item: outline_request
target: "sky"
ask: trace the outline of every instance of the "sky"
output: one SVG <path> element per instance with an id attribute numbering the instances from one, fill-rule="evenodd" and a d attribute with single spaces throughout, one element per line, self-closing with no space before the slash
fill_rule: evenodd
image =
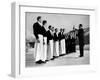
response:
<path id="1" fill-rule="evenodd" d="M 26 12 L 25 14 L 25 18 L 26 30 L 26 34 L 32 34 L 33 32 L 33 25 L 37 20 L 37 16 L 41 16 L 42 18 L 42 20 L 47 20 L 47 25 L 51 25 L 56 28 L 58 28 L 58 30 L 61 28 L 65 28 L 65 32 L 68 32 L 73 29 L 73 26 L 76 26 L 74 27 L 78 29 L 78 25 L 81 24 L 83 24 L 83 28 L 89 27 L 89 19 L 90 21 L 89 15 L 84 15 L 80 14 L 82 15 L 78 14 L 62 14 L 56 13 L 58 14 L 48 13 L 40 13 Z"/>

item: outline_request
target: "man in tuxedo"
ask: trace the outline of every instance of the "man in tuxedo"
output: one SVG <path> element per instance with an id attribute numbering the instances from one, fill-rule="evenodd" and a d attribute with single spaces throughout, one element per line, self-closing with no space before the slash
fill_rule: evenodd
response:
<path id="1" fill-rule="evenodd" d="M 56 27 L 54 35 L 54 57 L 58 57 L 59 55 L 59 40 L 58 33 L 58 29 Z"/>
<path id="2" fill-rule="evenodd" d="M 52 29 L 51 25 L 49 25 L 48 30 L 46 34 L 47 34 L 47 44 L 49 44 L 49 40 L 52 40 L 53 38 L 52 34 L 51 33 L 51 27 Z"/>
<path id="3" fill-rule="evenodd" d="M 41 34 L 42 32 L 43 37 L 47 37 L 46 31 L 47 33 L 46 29 L 47 25 L 47 21 L 45 20 L 43 20 L 41 30 Z"/>
<path id="4" fill-rule="evenodd" d="M 73 52 L 76 52 L 76 34 L 75 27 L 73 27 L 73 34 L 71 35 L 73 35 L 72 39 L 73 47 Z"/>
<path id="5" fill-rule="evenodd" d="M 62 50 L 61 41 L 63 38 L 63 31 L 61 27 L 59 34 L 58 32 L 59 44 L 59 52 L 60 50 L 59 55 L 62 56 Z"/>
<path id="6" fill-rule="evenodd" d="M 51 27 L 51 33 L 53 39 L 54 37 L 54 27 Z"/>
<path id="7" fill-rule="evenodd" d="M 62 41 L 61 39 L 62 45 L 62 54 L 66 54 L 65 43 L 65 29 L 62 29 Z"/>
<path id="8" fill-rule="evenodd" d="M 39 38 L 38 34 L 42 34 L 41 28 L 42 24 L 42 21 L 41 16 L 38 16 L 37 18 L 37 22 L 33 24 L 33 33 L 35 36 L 37 41 L 39 42 Z"/>
<path id="9" fill-rule="evenodd" d="M 52 29 L 51 25 L 49 25 L 48 30 L 46 34 L 47 34 L 47 47 L 48 45 L 47 52 L 47 60 L 52 60 L 53 58 L 53 38 L 52 31 L 51 27 Z"/>
<path id="10" fill-rule="evenodd" d="M 68 54 L 68 33 L 65 38 L 65 42 L 66 48 L 66 54 Z"/>
<path id="11" fill-rule="evenodd" d="M 59 34 L 58 32 L 59 40 L 60 42 L 63 37 L 63 31 L 61 27 Z"/>
<path id="12" fill-rule="evenodd" d="M 33 32 L 36 38 L 35 49 L 35 59 L 36 63 L 41 63 L 42 61 L 43 47 L 43 41 L 42 28 L 41 29 L 42 25 L 42 20 L 41 16 L 38 16 L 37 18 L 37 22 L 33 24 Z M 40 52 L 41 52 L 41 53 L 40 54 Z"/>
<path id="13" fill-rule="evenodd" d="M 81 24 L 79 24 L 78 36 L 79 42 L 80 55 L 80 57 L 83 57 L 84 55 L 84 51 L 83 53 L 84 47 L 84 31 L 82 27 L 84 26 Z"/>
<path id="14" fill-rule="evenodd" d="M 71 35 L 70 40 L 70 52 L 73 52 L 73 34 L 71 30 L 70 37 Z"/>
<path id="15" fill-rule="evenodd" d="M 54 41 L 58 41 L 59 40 L 58 33 L 58 29 L 56 27 L 54 35 Z"/>
<path id="16" fill-rule="evenodd" d="M 67 42 L 68 40 L 68 53 L 72 52 L 71 51 L 71 36 L 69 32 L 68 38 Z"/>
<path id="17" fill-rule="evenodd" d="M 43 38 L 43 51 L 42 60 L 45 64 L 47 57 L 47 38 L 46 29 L 45 29 L 47 26 L 47 21 L 45 20 L 43 20 L 42 25 L 44 26 L 41 27 Z"/>

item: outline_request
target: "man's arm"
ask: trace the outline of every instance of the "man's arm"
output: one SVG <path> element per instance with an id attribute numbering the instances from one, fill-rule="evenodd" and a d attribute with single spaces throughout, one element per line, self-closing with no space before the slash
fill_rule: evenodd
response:
<path id="1" fill-rule="evenodd" d="M 35 32 L 33 32 L 37 40 L 39 37 L 38 36 L 37 25 L 35 23 L 33 26 L 33 31 Z"/>

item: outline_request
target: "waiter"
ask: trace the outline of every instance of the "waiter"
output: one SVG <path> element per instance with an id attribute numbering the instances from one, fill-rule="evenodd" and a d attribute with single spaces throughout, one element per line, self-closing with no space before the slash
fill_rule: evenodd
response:
<path id="1" fill-rule="evenodd" d="M 54 27 L 51 27 L 51 32 L 53 44 L 52 46 L 53 54 L 53 58 L 50 60 L 54 60 L 55 59 L 54 54 L 54 34 L 55 30 Z"/>
<path id="2" fill-rule="evenodd" d="M 62 29 L 62 41 L 61 39 L 62 47 L 62 54 L 66 54 L 65 43 L 65 29 Z"/>
<path id="3" fill-rule="evenodd" d="M 71 51 L 71 36 L 69 32 L 68 37 L 68 53 L 72 52 Z"/>
<path id="4" fill-rule="evenodd" d="M 84 26 L 81 24 L 79 24 L 78 36 L 79 42 L 80 55 L 79 57 L 83 57 L 84 55 L 84 51 L 83 53 L 84 47 L 84 31 L 82 27 Z"/>
<path id="5" fill-rule="evenodd" d="M 48 27 L 47 36 L 47 60 L 49 60 L 53 59 L 53 37 L 51 29 L 52 28 L 51 25 Z"/>
<path id="6" fill-rule="evenodd" d="M 37 22 L 33 24 L 33 31 L 35 32 L 33 32 L 36 38 L 35 49 L 35 62 L 38 63 L 42 63 L 43 61 L 42 62 L 43 49 L 43 41 L 42 28 L 41 29 L 42 25 L 42 20 L 41 16 L 38 16 L 37 18 Z"/>
<path id="7" fill-rule="evenodd" d="M 70 37 L 71 35 L 70 44 L 70 52 L 73 52 L 73 32 L 71 30 Z"/>
<path id="8" fill-rule="evenodd" d="M 47 21 L 45 20 L 43 20 L 42 25 L 44 26 L 41 27 L 42 31 L 43 39 L 43 50 L 42 61 L 45 63 L 47 59 L 47 38 L 46 29 L 45 29 L 47 26 Z"/>
<path id="9" fill-rule="evenodd" d="M 65 42 L 66 48 L 65 46 L 66 50 L 66 54 L 68 54 L 68 33 L 65 37 Z"/>
<path id="10" fill-rule="evenodd" d="M 59 34 L 58 32 L 59 42 L 59 52 L 60 50 L 59 54 L 61 57 L 62 53 L 62 48 L 61 44 L 62 46 L 61 41 L 63 38 L 63 31 L 61 27 Z"/>
<path id="11" fill-rule="evenodd" d="M 58 29 L 56 27 L 54 35 L 54 58 L 59 56 L 59 40 L 58 33 Z"/>
<path id="12" fill-rule="evenodd" d="M 76 34 L 75 27 L 73 27 L 73 52 L 76 52 Z"/>

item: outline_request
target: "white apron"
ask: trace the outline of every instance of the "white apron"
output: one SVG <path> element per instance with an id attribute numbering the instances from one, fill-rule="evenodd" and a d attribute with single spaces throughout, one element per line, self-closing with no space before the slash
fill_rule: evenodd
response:
<path id="1" fill-rule="evenodd" d="M 47 37 L 44 37 L 44 41 L 43 50 L 43 60 L 42 61 L 48 60 L 47 59 Z"/>
<path id="2" fill-rule="evenodd" d="M 53 40 L 50 40 L 50 59 L 54 58 L 53 57 Z"/>
<path id="3" fill-rule="evenodd" d="M 36 53 L 35 57 L 35 61 L 43 60 L 43 36 L 39 34 L 38 36 L 39 36 L 40 43 L 36 43 L 35 48 L 35 55 Z"/>
<path id="4" fill-rule="evenodd" d="M 63 54 L 62 53 L 62 48 L 61 50 L 62 45 L 61 47 L 61 41 L 59 41 L 59 55 Z"/>
<path id="5" fill-rule="evenodd" d="M 59 56 L 59 41 L 55 41 L 54 46 L 54 56 Z"/>
<path id="6" fill-rule="evenodd" d="M 47 46 L 47 60 L 49 60 L 53 58 L 53 40 L 49 40 L 49 44 Z"/>
<path id="7" fill-rule="evenodd" d="M 48 44 L 47 47 L 47 60 L 50 60 L 50 52 L 51 54 L 50 49 L 50 44 Z"/>
<path id="8" fill-rule="evenodd" d="M 66 54 L 65 45 L 65 39 L 62 39 L 61 42 L 61 54 Z"/>

